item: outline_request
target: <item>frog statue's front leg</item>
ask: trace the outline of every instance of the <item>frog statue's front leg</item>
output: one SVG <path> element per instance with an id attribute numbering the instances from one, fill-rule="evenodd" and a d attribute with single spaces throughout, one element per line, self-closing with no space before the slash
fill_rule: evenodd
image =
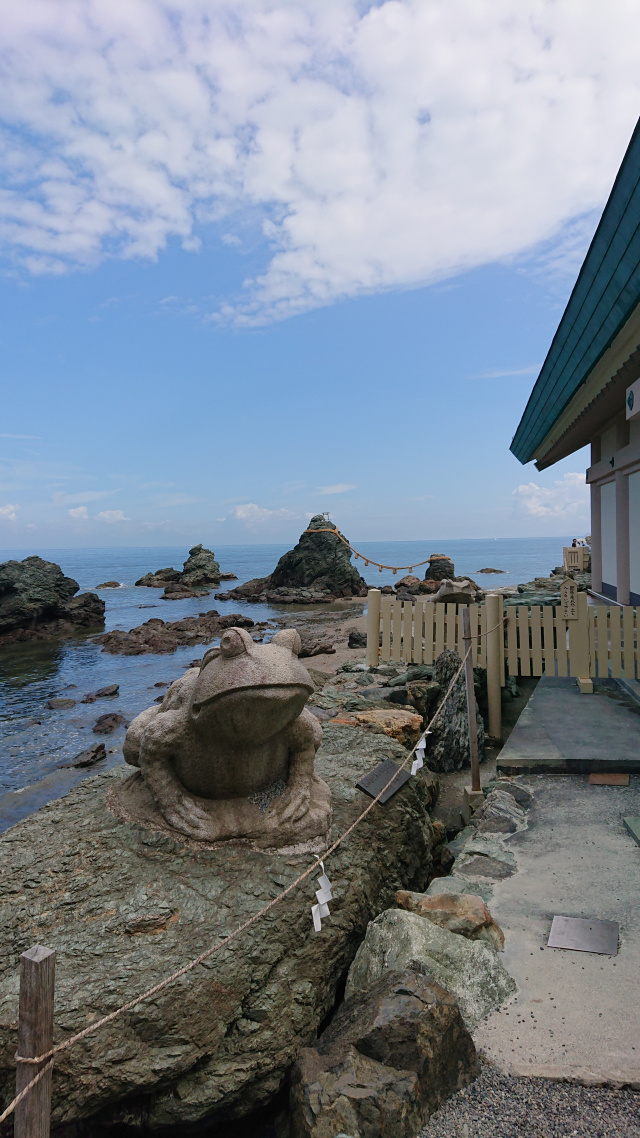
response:
<path id="1" fill-rule="evenodd" d="M 250 837 L 262 831 L 261 816 L 258 807 L 246 799 L 210 800 L 193 794 L 177 779 L 171 760 L 184 744 L 185 734 L 185 717 L 181 711 L 165 711 L 147 724 L 140 743 L 138 762 L 142 774 L 164 818 L 178 831 L 199 841 L 215 841 L 238 836 Z"/>

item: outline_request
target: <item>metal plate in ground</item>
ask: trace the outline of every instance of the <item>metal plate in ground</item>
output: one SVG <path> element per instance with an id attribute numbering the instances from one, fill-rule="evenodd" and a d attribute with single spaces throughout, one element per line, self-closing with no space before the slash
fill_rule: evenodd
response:
<path id="1" fill-rule="evenodd" d="M 629 786 L 630 777 L 628 773 L 618 772 L 592 772 L 589 776 L 589 785 L 620 786 Z"/>
<path id="2" fill-rule="evenodd" d="M 408 770 L 402 770 L 392 759 L 387 759 L 380 764 L 357 782 L 356 787 L 371 797 L 376 798 L 380 791 L 393 779 L 391 783 L 380 797 L 379 802 L 384 804 L 406 783 L 411 776 Z M 398 774 L 393 778 L 394 770 Z"/>
<path id="3" fill-rule="evenodd" d="M 618 942 L 619 926 L 617 922 L 594 919 L 586 919 L 561 916 L 554 916 L 548 942 L 548 947 L 576 950 L 616 956 L 618 951 Z"/>

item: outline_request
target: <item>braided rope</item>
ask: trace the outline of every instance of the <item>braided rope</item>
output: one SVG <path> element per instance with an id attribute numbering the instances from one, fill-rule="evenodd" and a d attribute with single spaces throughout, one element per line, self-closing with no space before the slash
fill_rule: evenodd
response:
<path id="1" fill-rule="evenodd" d="M 371 802 L 335 842 L 286 888 L 266 905 L 231 933 L 152 987 L 91 1024 L 84 1029 L 36 1057 L 15 1056 L 15 1062 L 32 1065 L 46 1064 L 11 1102 L 0 1115 L 0 1124 L 6 1120 L 19 1104 L 53 1066 L 55 1055 L 70 1048 L 122 1014 L 156 995 L 236 939 L 290 894 L 304 881 L 315 872 L 318 866 L 337 850 L 346 839 L 371 811 L 395 780 L 399 772 L 405 769 L 419 745 L 425 738 L 438 718 L 460 675 L 472 649 L 469 647 L 444 696 L 426 728 L 399 768 Z M 503 618 L 495 627 L 478 636 L 485 637 L 505 623 Z"/>
<path id="2" fill-rule="evenodd" d="M 339 531 L 337 528 L 325 527 L 311 529 L 307 529 L 302 533 L 308 533 L 312 534 L 324 532 L 331 533 L 338 537 L 340 541 L 348 547 L 355 556 L 356 559 L 360 558 L 364 561 L 365 567 L 371 564 L 379 568 L 380 573 L 385 569 L 391 569 L 394 575 L 399 571 L 407 569 L 412 573 L 413 569 L 430 563 L 431 557 L 425 560 L 411 565 L 401 566 L 393 566 L 380 563 L 373 559 L 366 557 L 355 549 Z"/>

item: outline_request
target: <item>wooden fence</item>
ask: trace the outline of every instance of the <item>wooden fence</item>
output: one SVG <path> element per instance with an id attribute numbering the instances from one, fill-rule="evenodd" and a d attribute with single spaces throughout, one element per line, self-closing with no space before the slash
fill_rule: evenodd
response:
<path id="1" fill-rule="evenodd" d="M 577 677 L 584 692 L 591 689 L 590 678 L 638 678 L 638 636 L 636 610 L 630 606 L 588 606 L 586 592 L 577 592 L 571 616 L 559 606 L 508 606 L 504 611 L 501 595 L 489 594 L 483 606 L 469 605 L 473 665 L 487 668 L 490 705 L 490 734 L 500 736 L 499 688 L 505 684 L 507 676 L 540 676 L 544 674 Z M 367 663 L 372 666 L 381 661 L 431 664 L 445 648 L 451 649 L 462 658 L 462 606 L 434 602 L 419 598 L 413 603 L 370 589 L 368 597 Z"/>

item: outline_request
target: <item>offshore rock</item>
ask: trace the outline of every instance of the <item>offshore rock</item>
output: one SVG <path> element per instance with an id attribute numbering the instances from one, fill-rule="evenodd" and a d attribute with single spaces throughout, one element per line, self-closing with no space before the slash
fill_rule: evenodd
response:
<path id="1" fill-rule="evenodd" d="M 392 903 L 397 888 L 424 889 L 431 871 L 431 825 L 428 810 L 435 800 L 436 782 L 419 772 L 383 808 L 377 804 L 326 864 L 335 897 L 320 933 L 314 933 L 310 910 L 316 887 L 316 873 L 238 939 L 157 996 L 120 1017 L 57 1058 L 53 1090 L 53 1126 L 89 1118 L 110 1122 L 119 1134 L 129 1125 L 141 1134 L 160 1133 L 163 1128 L 238 1118 L 268 1102 L 335 1002 L 337 990 L 373 915 Z M 37 942 L 57 949 L 55 1042 L 83 1028 L 173 972 L 257 912 L 312 863 L 308 847 L 263 852 L 242 844 L 207 847 L 164 831 L 121 820 L 106 805 L 107 794 L 118 786 L 124 772 L 119 768 L 94 777 L 0 835 L 0 1101 L 8 1102 L 14 1089 L 19 954 Z M 331 787 L 334 816 L 328 842 L 344 831 L 369 801 L 354 783 L 386 757 L 401 762 L 407 753 L 390 739 L 351 728 L 326 725 L 315 771 Z"/>
<path id="2" fill-rule="evenodd" d="M 427 740 L 426 754 L 430 768 L 437 771 L 447 772 L 460 769 L 470 765 L 467 704 L 464 672 L 461 672 Z M 461 663 L 457 654 L 447 649 L 437 658 L 433 670 L 433 682 L 438 683 L 442 692 L 446 691 Z M 481 715 L 476 707 L 479 760 L 484 760 L 484 726 Z"/>
<path id="3" fill-rule="evenodd" d="M 429 565 L 425 574 L 425 580 L 436 581 L 441 581 L 444 579 L 453 579 L 455 575 L 455 570 L 453 561 L 447 555 L 439 554 L 431 554 L 429 561 Z"/>
<path id="4" fill-rule="evenodd" d="M 333 597 L 364 597 L 367 593 L 367 585 L 350 560 L 350 550 L 335 534 L 327 532 L 313 532 L 325 530 L 331 526 L 323 515 L 316 515 L 309 521 L 307 529 L 312 532 L 304 532 L 296 546 L 281 557 L 269 580 L 269 591 L 284 587 L 291 589 L 312 588 L 317 592 L 325 591 Z"/>
<path id="5" fill-rule="evenodd" d="M 184 562 L 182 571 L 176 570 L 170 567 L 146 574 L 135 582 L 136 586 L 164 588 L 165 594 L 162 599 L 180 599 L 206 593 L 208 587 L 218 585 L 221 579 L 220 567 L 213 552 L 199 544 L 190 549 L 188 559 Z M 224 575 L 227 578 L 234 575 Z"/>
<path id="6" fill-rule="evenodd" d="M 317 1042 L 302 1051 L 293 1070 L 291 1084 L 292 1138 L 334 1138 L 338 1129 L 357 1138 L 414 1138 L 431 1114 L 449 1096 L 471 1081 L 477 1073 L 476 1053 L 471 1036 L 463 1024 L 457 1004 L 448 992 L 413 970 L 387 972 L 366 993 L 358 992 L 344 1003 Z"/>
<path id="7" fill-rule="evenodd" d="M 345 994 L 347 998 L 357 991 L 369 989 L 387 970 L 411 968 L 427 976 L 453 994 L 457 1001 L 464 1021 L 469 1030 L 473 1030 L 484 1016 L 501 1005 L 504 1000 L 516 990 L 516 985 L 501 963 L 494 949 L 449 931 L 416 914 L 399 909 L 389 909 L 373 920 L 349 970 Z"/>
<path id="8" fill-rule="evenodd" d="M 63 635 L 72 631 L 77 627 L 89 627 L 103 624 L 105 604 L 94 592 L 77 595 L 80 586 L 76 581 L 64 575 L 59 565 L 31 555 L 22 561 L 13 560 L 0 564 L 0 637 L 7 639 L 41 639 L 47 636 Z"/>

